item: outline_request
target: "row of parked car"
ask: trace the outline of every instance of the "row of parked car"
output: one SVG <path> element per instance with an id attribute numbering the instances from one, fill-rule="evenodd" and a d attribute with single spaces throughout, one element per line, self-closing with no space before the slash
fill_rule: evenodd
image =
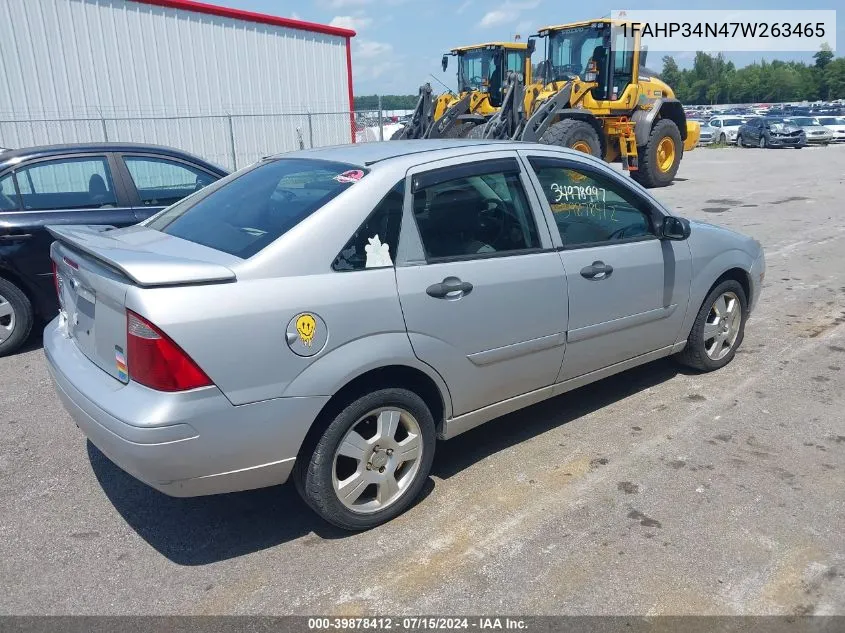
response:
<path id="1" fill-rule="evenodd" d="M 773 115 L 757 116 L 720 115 L 701 121 L 700 145 L 709 145 L 714 144 L 747 146 L 776 147 L 787 145 L 797 147 L 803 147 L 809 144 L 826 145 L 832 143 L 845 142 L 845 116 L 779 116 Z"/>

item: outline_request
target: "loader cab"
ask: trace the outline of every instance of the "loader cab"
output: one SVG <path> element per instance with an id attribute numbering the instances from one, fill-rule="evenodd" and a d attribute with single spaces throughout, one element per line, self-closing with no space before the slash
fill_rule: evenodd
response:
<path id="1" fill-rule="evenodd" d="M 521 74 L 524 81 L 530 81 L 530 62 L 527 44 L 517 43 L 493 43 L 455 49 L 442 57 L 442 67 L 445 73 L 448 66 L 450 56 L 456 56 L 458 63 L 457 76 L 459 93 L 475 92 L 488 93 L 491 106 L 498 108 L 502 104 L 508 73 L 513 72 Z"/>
<path id="2" fill-rule="evenodd" d="M 636 104 L 636 85 L 638 81 L 638 35 L 613 28 L 609 21 L 595 21 L 586 23 L 549 27 L 540 31 L 539 36 L 545 38 L 545 60 L 542 65 L 543 80 L 545 84 L 573 81 L 596 83 L 588 92 L 595 102 L 609 102 L 604 104 L 611 109 L 632 109 Z"/>

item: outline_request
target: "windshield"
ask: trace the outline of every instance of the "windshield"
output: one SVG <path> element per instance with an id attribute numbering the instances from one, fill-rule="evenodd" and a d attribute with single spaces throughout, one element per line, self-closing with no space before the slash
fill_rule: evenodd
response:
<path id="1" fill-rule="evenodd" d="M 366 171 L 349 164 L 310 159 L 279 159 L 262 163 L 208 188 L 209 193 L 191 196 L 161 212 L 146 223 L 149 228 L 243 258 L 253 256 L 365 176 Z"/>
<path id="2" fill-rule="evenodd" d="M 569 80 L 575 77 L 583 78 L 590 60 L 596 52 L 602 58 L 606 55 L 606 50 L 603 44 L 603 31 L 588 26 L 565 29 L 551 33 L 548 40 L 548 56 L 550 77 L 546 77 L 546 82 Z M 596 58 L 596 62 L 602 61 Z"/>
<path id="3" fill-rule="evenodd" d="M 767 117 L 763 119 L 764 123 L 768 125 L 777 124 L 782 124 L 791 122 L 792 121 L 779 117 Z"/>
<path id="4" fill-rule="evenodd" d="M 501 85 L 501 64 L 501 51 L 493 49 L 478 49 L 461 53 L 459 57 L 460 61 L 459 66 L 458 83 L 460 92 L 475 90 L 485 92 L 489 91 L 491 83 Z"/>
<path id="5" fill-rule="evenodd" d="M 788 121 L 800 126 L 812 126 L 819 124 L 813 118 L 809 117 L 791 117 Z"/>
<path id="6" fill-rule="evenodd" d="M 845 117 L 823 117 L 818 120 L 821 125 L 845 125 Z"/>

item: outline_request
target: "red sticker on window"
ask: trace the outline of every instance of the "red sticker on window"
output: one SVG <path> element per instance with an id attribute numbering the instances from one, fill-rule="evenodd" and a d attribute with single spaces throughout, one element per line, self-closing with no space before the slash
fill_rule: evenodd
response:
<path id="1" fill-rule="evenodd" d="M 361 170 L 350 170 L 337 175 L 333 179 L 340 183 L 353 183 L 358 181 L 364 176 L 364 172 Z"/>

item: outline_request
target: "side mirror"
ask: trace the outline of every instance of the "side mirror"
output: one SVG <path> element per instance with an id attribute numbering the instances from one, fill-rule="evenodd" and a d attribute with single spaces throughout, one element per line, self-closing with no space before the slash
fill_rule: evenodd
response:
<path id="1" fill-rule="evenodd" d="M 447 71 L 448 63 L 448 55 L 444 54 L 442 57 L 441 63 L 443 72 Z"/>
<path id="2" fill-rule="evenodd" d="M 532 56 L 536 48 L 536 39 L 534 38 L 529 38 L 527 42 L 527 54 L 529 58 Z"/>
<path id="3" fill-rule="evenodd" d="M 644 67 L 647 65 L 648 49 L 647 45 L 641 48 L 639 59 L 639 67 Z"/>
<path id="4" fill-rule="evenodd" d="M 661 235 L 662 239 L 678 241 L 686 240 L 690 236 L 691 232 L 689 221 L 683 218 L 672 216 L 668 216 L 663 219 L 661 227 Z"/>

